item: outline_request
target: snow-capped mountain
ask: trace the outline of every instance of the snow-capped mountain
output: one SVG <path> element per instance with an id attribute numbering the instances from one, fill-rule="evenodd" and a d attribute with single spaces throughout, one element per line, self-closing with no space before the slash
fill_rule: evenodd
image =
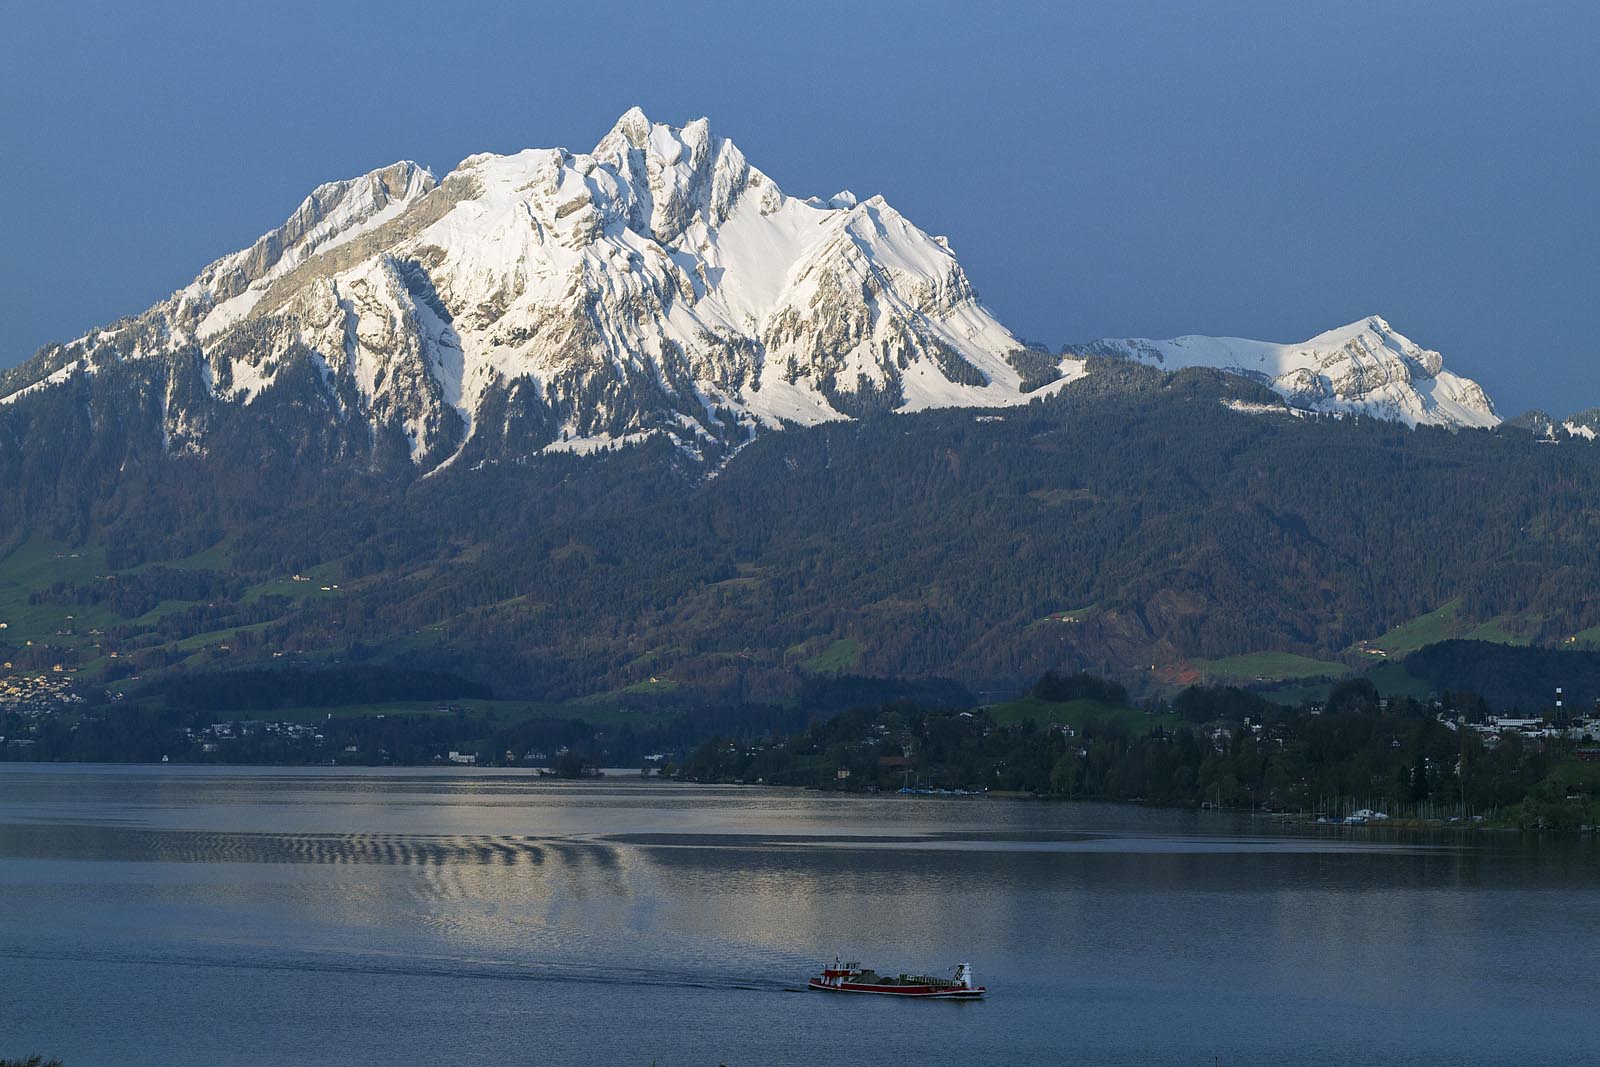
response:
<path id="1" fill-rule="evenodd" d="M 284 398 L 404 447 L 413 463 L 429 469 L 464 456 L 477 460 L 592 448 L 662 433 L 696 456 L 724 455 L 761 429 L 851 417 L 867 411 L 1023 403 L 1084 373 L 1082 360 L 1027 350 L 982 306 L 944 238 L 928 236 L 878 197 L 860 201 L 845 191 L 825 201 L 787 196 L 702 118 L 679 128 L 652 122 L 633 108 L 587 153 L 558 148 L 471 156 L 441 180 L 408 161 L 316 189 L 281 227 L 207 267 L 194 281 L 145 313 L 41 353 L 0 380 L 0 403 L 72 382 L 110 365 L 148 364 L 159 391 L 166 447 L 204 452 L 214 415 Z"/>
<path id="2" fill-rule="evenodd" d="M 1485 391 L 1475 382 L 1444 369 L 1442 357 L 1405 337 L 1376 315 L 1293 345 L 1226 337 L 1185 336 L 1167 340 L 1105 339 L 1067 348 L 1070 354 L 1125 358 L 1171 370 L 1192 367 L 1214 368 L 1247 376 L 1275 390 L 1292 409 L 1315 413 L 1360 414 L 1417 426 L 1494 427 L 1501 421 Z"/>

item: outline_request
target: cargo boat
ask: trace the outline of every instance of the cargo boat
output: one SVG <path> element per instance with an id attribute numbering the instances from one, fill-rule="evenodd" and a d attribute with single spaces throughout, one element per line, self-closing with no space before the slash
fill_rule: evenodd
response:
<path id="1" fill-rule="evenodd" d="M 834 992 L 875 994 L 892 996 L 949 999 L 977 999 L 984 996 L 986 988 L 975 984 L 971 964 L 963 963 L 956 967 L 953 978 L 900 974 L 896 976 L 880 975 L 871 968 L 863 968 L 859 962 L 840 963 L 836 958 L 834 965 L 808 981 L 808 989 Z"/>

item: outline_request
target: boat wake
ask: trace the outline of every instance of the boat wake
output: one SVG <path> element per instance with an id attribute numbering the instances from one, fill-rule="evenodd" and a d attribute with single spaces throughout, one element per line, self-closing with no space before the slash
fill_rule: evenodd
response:
<path id="1" fill-rule="evenodd" d="M 14 948 L 0 948 L 0 958 L 23 960 L 84 962 L 112 966 L 121 965 L 315 974 L 341 974 L 536 983 L 551 983 L 627 987 L 656 987 L 757 992 L 805 992 L 804 987 L 751 973 L 652 968 L 574 964 L 569 962 L 477 959 L 462 957 L 406 957 L 381 954 L 301 954 L 266 957 L 196 953 L 154 953 Z"/>

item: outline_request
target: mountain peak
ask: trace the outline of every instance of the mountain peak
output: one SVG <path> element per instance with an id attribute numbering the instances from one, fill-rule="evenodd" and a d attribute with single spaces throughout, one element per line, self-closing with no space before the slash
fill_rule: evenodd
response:
<path id="1" fill-rule="evenodd" d="M 626 110 L 618 119 L 610 130 L 596 146 L 592 154 L 598 158 L 614 154 L 619 142 L 635 149 L 644 149 L 652 129 L 652 123 L 641 107 L 635 105 Z"/>
<path id="2" fill-rule="evenodd" d="M 692 120 L 682 126 L 653 122 L 639 106 L 628 109 L 597 144 L 591 154 L 597 160 L 620 165 L 629 151 L 638 151 L 655 164 L 669 166 L 701 158 L 716 147 L 721 140 L 712 136 L 709 119 L 703 116 Z"/>
<path id="3" fill-rule="evenodd" d="M 1386 319 L 1379 315 L 1371 314 L 1357 319 L 1347 324 L 1320 333 L 1306 341 L 1305 345 L 1336 345 L 1345 343 L 1352 338 L 1365 334 L 1382 338 L 1387 342 L 1391 339 L 1401 345 L 1412 345 L 1411 341 L 1393 328 Z"/>
<path id="4" fill-rule="evenodd" d="M 730 140 L 713 136 L 708 118 L 700 117 L 680 127 L 651 122 L 637 106 L 627 111 L 591 154 L 596 162 L 612 169 L 629 189 L 627 214 L 633 226 L 667 245 L 677 241 L 697 219 L 713 229 L 727 219 L 754 175 L 767 184 L 774 197 L 782 194 L 749 166 L 743 154 Z"/>

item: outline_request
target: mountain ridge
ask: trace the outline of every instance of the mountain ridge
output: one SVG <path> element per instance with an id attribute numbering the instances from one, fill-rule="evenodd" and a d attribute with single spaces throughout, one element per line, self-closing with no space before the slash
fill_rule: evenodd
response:
<path id="1" fill-rule="evenodd" d="M 1443 360 L 1372 316 L 1296 346 L 1223 338 L 1101 340 L 1053 354 L 1018 340 L 981 302 L 946 241 L 919 229 L 879 196 L 790 197 L 703 118 L 678 126 L 656 123 L 633 107 L 586 153 L 559 148 L 470 155 L 443 178 L 407 160 L 315 188 L 279 227 L 205 267 L 194 280 L 148 310 L 44 350 L 0 377 L 0 407 L 115 365 L 139 369 L 132 381 L 159 413 L 162 448 L 205 452 L 239 411 L 267 421 L 317 419 L 305 432 L 337 440 L 332 453 L 379 468 L 429 472 L 454 463 L 523 462 L 542 453 L 606 450 L 661 435 L 697 461 L 719 464 L 762 431 L 896 412 L 952 407 L 1010 407 L 1047 397 L 1087 374 L 1093 355 L 1173 369 L 1195 365 L 1237 374 L 1274 389 L 1292 411 L 1371 415 L 1412 425 L 1494 426 L 1500 419 L 1478 384 L 1443 369 Z"/>
<path id="2" fill-rule="evenodd" d="M 521 459 L 542 451 L 585 451 L 663 433 L 691 453 L 714 459 L 743 444 L 757 431 L 895 410 L 1016 404 L 1081 373 L 1081 361 L 1032 354 L 983 307 L 945 241 L 920 231 L 883 200 L 841 193 L 826 201 L 790 198 L 702 118 L 678 128 L 655 122 L 633 108 L 586 154 L 559 148 L 470 156 L 441 180 L 408 161 L 316 189 L 283 225 L 207 267 L 195 280 L 146 312 L 42 352 L 4 380 L 5 401 L 112 361 L 186 357 L 200 370 L 204 392 L 184 403 L 255 403 L 291 360 L 311 365 L 339 417 L 403 433 L 413 464 L 428 470 L 459 455 L 475 435 L 486 459 Z M 203 449 L 207 412 L 174 408 L 167 397 L 170 437 Z"/>
<path id="3" fill-rule="evenodd" d="M 1301 342 L 1284 344 L 1231 337 L 1187 335 L 1167 340 L 1136 338 L 1098 340 L 1065 349 L 1068 354 L 1123 358 L 1172 370 L 1188 367 L 1208 367 L 1241 374 L 1270 387 L 1295 411 L 1336 415 L 1365 414 L 1411 425 L 1435 425 L 1460 428 L 1492 428 L 1502 422 L 1489 398 L 1478 383 L 1444 369 L 1443 356 L 1403 336 L 1378 315 L 1370 315 Z"/>

